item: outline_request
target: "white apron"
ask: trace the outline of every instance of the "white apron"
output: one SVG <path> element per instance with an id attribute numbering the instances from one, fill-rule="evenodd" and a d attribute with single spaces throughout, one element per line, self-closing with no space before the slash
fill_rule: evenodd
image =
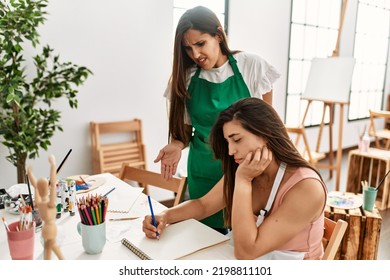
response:
<path id="1" fill-rule="evenodd" d="M 273 184 L 272 189 L 265 208 L 261 209 L 256 222 L 257 228 L 261 225 L 266 215 L 271 208 L 282 179 L 284 175 L 286 167 L 286 163 L 282 162 L 279 167 L 275 180 Z M 256 259 L 259 260 L 303 260 L 305 252 L 299 252 L 283 250 L 283 251 L 279 250 L 275 250 L 264 255 Z"/>

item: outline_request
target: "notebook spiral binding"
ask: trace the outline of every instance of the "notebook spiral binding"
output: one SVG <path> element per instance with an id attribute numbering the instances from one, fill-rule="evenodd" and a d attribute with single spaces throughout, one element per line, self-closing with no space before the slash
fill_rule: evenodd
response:
<path id="1" fill-rule="evenodd" d="M 145 253 L 135 246 L 135 245 L 125 238 L 124 237 L 121 241 L 121 243 L 131 251 L 142 260 L 151 260 L 151 258 Z"/>

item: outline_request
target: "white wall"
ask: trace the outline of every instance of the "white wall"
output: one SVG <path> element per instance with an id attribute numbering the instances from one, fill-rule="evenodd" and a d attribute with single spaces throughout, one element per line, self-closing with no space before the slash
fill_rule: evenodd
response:
<path id="1" fill-rule="evenodd" d="M 62 111 L 62 123 L 64 132 L 57 132 L 52 139 L 52 144 L 47 152 L 42 150 L 38 159 L 27 162 L 32 165 L 36 176 L 48 176 L 49 166 L 47 158 L 49 154 L 54 154 L 58 164 L 70 148 L 74 149 L 59 175 L 67 176 L 73 174 L 91 174 L 89 127 L 89 121 L 106 121 L 139 118 L 143 121 L 144 132 L 143 136 L 147 150 L 147 156 L 151 170 L 159 167 L 152 162 L 159 149 L 167 142 L 167 119 L 163 94 L 171 69 L 173 9 L 171 1 L 139 0 L 117 0 L 113 1 L 101 0 L 49 0 L 47 21 L 40 31 L 42 44 L 49 44 L 63 61 L 69 61 L 89 67 L 94 73 L 80 89 L 78 96 L 79 106 L 77 110 L 71 110 L 64 99 L 55 106 Z M 16 168 L 4 158 L 8 152 L 4 146 L 0 144 L 0 188 L 6 188 L 16 183 Z"/>
<path id="2" fill-rule="evenodd" d="M 231 48 L 257 53 L 265 59 L 277 69 L 281 74 L 281 78 L 274 84 L 273 105 L 280 115 L 284 119 L 285 97 L 287 78 L 287 70 L 289 41 L 290 21 L 290 7 L 291 1 L 287 0 L 275 0 L 271 1 L 265 0 L 247 0 L 243 1 L 237 0 L 230 0 L 229 29 L 229 40 Z"/>
<path id="3" fill-rule="evenodd" d="M 70 148 L 74 150 L 59 175 L 66 176 L 76 174 L 91 174 L 89 129 L 89 121 L 107 121 L 137 118 L 143 119 L 144 135 L 149 169 L 159 171 L 159 165 L 153 163 L 154 158 L 167 141 L 167 125 L 166 104 L 162 95 L 171 71 L 172 49 L 172 24 L 173 13 L 171 0 L 66 0 L 50 0 L 48 8 L 49 13 L 45 26 L 41 28 L 41 44 L 48 44 L 65 60 L 89 67 L 94 73 L 80 89 L 78 110 L 71 110 L 65 101 L 58 102 L 57 106 L 62 112 L 62 123 L 64 132 L 57 132 L 48 151 L 40 151 L 40 158 L 27 163 L 32 165 L 36 176 L 47 176 L 49 172 L 47 158 L 49 154 L 55 154 L 58 164 Z M 274 84 L 274 106 L 279 113 L 284 118 L 290 22 L 290 0 L 230 0 L 229 40 L 232 49 L 239 49 L 258 53 L 276 67 L 283 76 Z M 341 55 L 352 55 L 354 25 L 357 1 L 349 1 L 347 15 L 341 43 Z M 16 168 L 4 159 L 8 152 L 4 146 L 0 144 L 0 188 L 7 188 L 16 183 Z M 347 111 L 345 109 L 343 147 L 355 146 L 357 142 L 357 127 L 362 128 L 367 121 L 347 122 Z M 317 129 L 309 129 L 309 136 L 315 141 L 317 134 Z M 322 143 L 322 148 L 327 149 L 327 128 Z M 385 93 L 390 91 L 389 70 Z M 183 156 L 180 168 L 185 168 L 186 152 Z M 337 130 L 334 134 L 334 147 L 337 140 Z M 338 112 L 336 111 L 336 124 L 338 120 Z"/>

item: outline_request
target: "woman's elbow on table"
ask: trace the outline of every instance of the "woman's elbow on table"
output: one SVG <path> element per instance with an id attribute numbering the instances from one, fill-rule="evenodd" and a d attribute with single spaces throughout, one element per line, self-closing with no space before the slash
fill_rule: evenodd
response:
<path id="1" fill-rule="evenodd" d="M 235 257 L 239 260 L 249 260 L 254 259 L 257 257 L 254 251 L 254 246 L 251 246 L 251 248 L 246 247 L 242 246 L 237 246 L 235 243 L 234 249 L 234 253 Z"/>

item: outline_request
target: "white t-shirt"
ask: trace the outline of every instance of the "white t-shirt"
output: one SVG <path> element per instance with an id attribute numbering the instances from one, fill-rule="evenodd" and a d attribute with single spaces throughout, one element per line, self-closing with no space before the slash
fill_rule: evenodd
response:
<path id="1" fill-rule="evenodd" d="M 279 72 L 275 68 L 262 58 L 256 54 L 245 52 L 240 52 L 233 55 L 237 62 L 238 68 L 245 82 L 252 97 L 263 99 L 262 96 L 272 90 L 272 85 L 280 76 Z M 232 68 L 227 60 L 222 66 L 208 70 L 201 70 L 199 77 L 201 78 L 214 83 L 221 83 L 230 77 L 234 75 L 233 69 Z M 187 83 L 187 89 L 193 75 L 195 74 L 197 67 L 195 66 L 190 69 L 190 74 Z M 163 95 L 169 99 L 170 93 L 170 85 L 169 84 Z M 186 110 L 185 123 L 187 124 L 191 124 L 190 118 Z"/>

